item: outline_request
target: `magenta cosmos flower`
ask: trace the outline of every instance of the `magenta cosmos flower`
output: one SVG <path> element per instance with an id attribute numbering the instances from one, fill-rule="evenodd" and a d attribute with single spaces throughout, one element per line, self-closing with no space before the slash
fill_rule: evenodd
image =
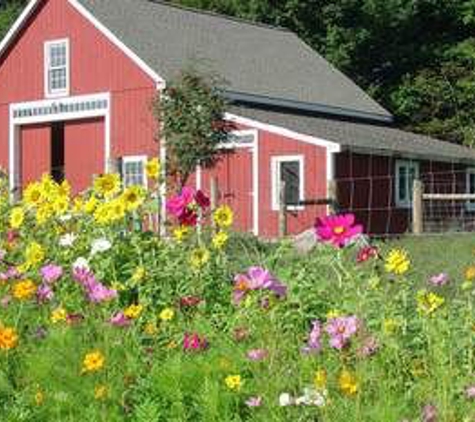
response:
<path id="1" fill-rule="evenodd" d="M 63 271 L 62 267 L 53 264 L 49 264 L 44 266 L 43 266 L 40 271 L 43 281 L 48 284 L 51 284 L 55 282 L 63 275 Z"/>
<path id="2" fill-rule="evenodd" d="M 93 272 L 87 269 L 83 268 L 76 268 L 73 272 L 73 276 L 76 281 L 83 286 L 89 301 L 93 303 L 99 303 L 113 299 L 117 297 L 117 291 L 113 289 L 109 289 L 101 283 L 97 281 Z"/>
<path id="3" fill-rule="evenodd" d="M 198 217 L 197 211 L 199 208 L 204 209 L 208 208 L 210 204 L 209 200 L 203 192 L 199 190 L 195 192 L 195 190 L 189 187 L 184 187 L 180 194 L 176 195 L 168 200 L 166 204 L 167 211 L 172 215 L 177 218 L 181 225 L 190 226 L 196 225 Z"/>
<path id="4" fill-rule="evenodd" d="M 340 215 L 332 215 L 317 219 L 315 227 L 317 237 L 320 241 L 330 243 L 337 247 L 344 247 L 357 236 L 361 234 L 363 230 L 361 225 L 355 225 L 355 218 L 354 214 L 344 214 Z"/>
<path id="5" fill-rule="evenodd" d="M 285 297 L 287 292 L 287 287 L 278 280 L 267 270 L 261 267 L 254 266 L 248 269 L 247 273 L 243 274 L 239 274 L 235 276 L 234 283 L 233 299 L 236 304 L 240 303 L 245 296 L 251 291 L 258 290 L 267 290 L 271 291 L 279 298 Z"/>
<path id="6" fill-rule="evenodd" d="M 312 328 L 310 332 L 306 346 L 302 348 L 302 352 L 307 353 L 318 353 L 321 349 L 321 339 L 322 329 L 321 324 L 319 320 L 315 320 L 312 324 Z"/>
<path id="7" fill-rule="evenodd" d="M 331 318 L 326 325 L 325 330 L 330 336 L 330 345 L 334 348 L 340 350 L 344 348 L 348 343 L 352 336 L 358 331 L 359 325 L 359 319 L 355 316 L 344 316 L 340 317 Z"/>
<path id="8" fill-rule="evenodd" d="M 126 327 L 130 325 L 131 321 L 122 311 L 116 313 L 109 319 L 109 323 L 114 326 L 121 327 Z"/>
<path id="9" fill-rule="evenodd" d="M 183 350 L 187 352 L 197 352 L 202 351 L 207 349 L 209 344 L 206 338 L 196 333 L 185 333 L 183 339 Z"/>
<path id="10" fill-rule="evenodd" d="M 376 247 L 370 246 L 366 246 L 358 250 L 356 259 L 357 263 L 362 263 L 374 258 L 378 257 L 378 250 Z"/>

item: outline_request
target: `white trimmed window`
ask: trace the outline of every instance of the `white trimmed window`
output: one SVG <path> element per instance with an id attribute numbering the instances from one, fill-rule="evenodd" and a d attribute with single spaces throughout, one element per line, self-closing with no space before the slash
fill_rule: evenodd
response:
<path id="1" fill-rule="evenodd" d="M 69 39 L 47 41 L 44 46 L 45 76 L 45 95 L 50 98 L 69 95 Z"/>
<path id="2" fill-rule="evenodd" d="M 125 188 L 136 185 L 137 186 L 147 187 L 146 165 L 147 161 L 147 156 L 126 156 L 122 158 L 122 174 L 123 184 Z"/>
<path id="3" fill-rule="evenodd" d="M 466 193 L 469 194 L 474 194 L 475 196 L 475 168 L 467 168 L 466 173 Z M 467 201 L 466 206 L 469 211 L 475 211 L 475 201 Z"/>
<path id="4" fill-rule="evenodd" d="M 412 196 L 414 180 L 419 179 L 419 164 L 420 163 L 408 160 L 397 160 L 395 164 L 395 202 L 397 207 L 408 208 L 412 206 Z"/>
<path id="5" fill-rule="evenodd" d="M 271 158 L 272 201 L 272 210 L 276 211 L 279 210 L 279 194 L 281 190 L 282 182 L 285 182 L 284 200 L 288 210 L 300 210 L 305 208 L 298 203 L 304 200 L 304 158 L 301 154 L 294 156 L 275 156 Z"/>

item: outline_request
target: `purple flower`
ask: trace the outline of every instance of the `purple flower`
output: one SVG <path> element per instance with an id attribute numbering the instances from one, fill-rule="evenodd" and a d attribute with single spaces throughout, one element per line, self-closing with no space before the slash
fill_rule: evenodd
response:
<path id="1" fill-rule="evenodd" d="M 285 297 L 287 293 L 287 287 L 279 281 L 267 270 L 261 267 L 254 266 L 249 268 L 246 274 L 239 274 L 235 276 L 234 283 L 233 301 L 237 304 L 246 296 L 249 291 L 258 290 L 268 290 L 273 292 L 279 298 Z"/>
<path id="2" fill-rule="evenodd" d="M 37 298 L 37 302 L 41 304 L 52 300 L 54 296 L 54 293 L 52 289 L 47 284 L 43 283 L 38 288 L 36 294 Z"/>
<path id="3" fill-rule="evenodd" d="M 302 352 L 307 353 L 318 353 L 321 349 L 321 324 L 319 320 L 312 321 L 312 328 L 309 335 L 308 339 L 307 344 L 303 349 L 302 347 Z"/>
<path id="4" fill-rule="evenodd" d="M 48 284 L 51 284 L 55 282 L 63 275 L 63 271 L 62 267 L 53 264 L 49 264 L 41 268 L 40 272 L 44 282 Z"/>
<path id="5" fill-rule="evenodd" d="M 437 422 L 438 416 L 437 408 L 432 404 L 428 404 L 423 408 L 422 413 L 422 422 Z"/>
<path id="6" fill-rule="evenodd" d="M 359 327 L 359 319 L 355 316 L 345 316 L 341 317 L 336 317 L 329 320 L 325 327 L 326 331 L 330 336 L 330 345 L 335 348 L 339 350 L 343 349 L 348 343 L 350 339 L 357 331 Z"/>
<path id="7" fill-rule="evenodd" d="M 10 267 L 6 272 L 2 273 L 0 273 L 0 280 L 3 281 L 8 281 L 8 280 L 20 277 L 20 273 L 18 271 L 15 267 Z"/>
<path id="8" fill-rule="evenodd" d="M 126 327 L 130 325 L 131 321 L 128 317 L 125 316 L 123 312 L 118 312 L 112 316 L 109 320 L 109 324 L 119 327 Z"/>
<path id="9" fill-rule="evenodd" d="M 262 397 L 258 396 L 253 396 L 255 397 L 249 397 L 249 399 L 245 401 L 245 404 L 249 407 L 260 407 L 262 404 Z"/>
<path id="10" fill-rule="evenodd" d="M 87 296 L 89 301 L 94 303 L 98 303 L 116 298 L 117 296 L 117 291 L 113 289 L 109 289 L 101 283 L 97 281 L 93 272 L 87 269 L 83 268 L 75 268 L 73 272 L 73 276 L 77 282 L 81 284 L 86 291 Z"/>
<path id="11" fill-rule="evenodd" d="M 268 351 L 265 349 L 252 349 L 247 352 L 247 357 L 249 360 L 256 361 L 260 361 L 265 359 L 268 355 Z"/>
<path id="12" fill-rule="evenodd" d="M 469 385 L 465 390 L 465 394 L 468 399 L 474 399 L 475 397 L 475 385 Z"/>
<path id="13" fill-rule="evenodd" d="M 429 281 L 432 285 L 437 286 L 443 286 L 447 284 L 449 280 L 449 278 L 448 274 L 444 273 L 439 273 L 441 274 L 437 274 L 430 277 Z"/>

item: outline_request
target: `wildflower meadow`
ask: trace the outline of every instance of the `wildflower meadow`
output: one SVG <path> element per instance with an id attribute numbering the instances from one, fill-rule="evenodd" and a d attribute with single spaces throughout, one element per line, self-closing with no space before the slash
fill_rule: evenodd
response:
<path id="1" fill-rule="evenodd" d="M 455 274 L 436 272 L 422 280 L 416 269 L 420 264 L 404 248 L 383 244 L 372 245 L 352 215 L 329 216 L 315 221 L 316 248 L 307 255 L 299 255 L 288 240 L 268 245 L 232 232 L 233 210 L 224 204 L 211 211 L 209 199 L 202 193 L 186 186 L 167 200 L 169 236 L 163 237 L 148 228 L 146 215 L 157 211 L 159 163 L 153 159 L 146 166 L 151 185 L 148 191 L 136 186 L 123 187 L 117 174 L 98 176 L 88 191 L 72 199 L 68 183 L 57 184 L 47 176 L 25 188 L 22 201 L 11 204 L 6 184 L 1 185 L 0 214 L 0 420 L 5 422 L 98 421 L 202 421 L 206 422 L 263 421 L 400 422 L 475 421 L 475 319 L 473 305 L 475 267 L 469 262 Z"/>

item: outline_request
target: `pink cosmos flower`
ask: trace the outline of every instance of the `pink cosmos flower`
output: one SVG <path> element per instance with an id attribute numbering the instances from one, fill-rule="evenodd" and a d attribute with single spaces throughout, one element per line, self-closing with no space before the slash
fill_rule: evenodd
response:
<path id="1" fill-rule="evenodd" d="M 302 348 L 302 352 L 307 353 L 318 353 L 321 349 L 321 324 L 319 320 L 315 320 L 312 324 L 312 328 L 310 332 L 306 346 Z"/>
<path id="2" fill-rule="evenodd" d="M 16 231 L 12 229 L 11 229 L 7 231 L 7 241 L 9 245 L 13 244 L 19 237 L 19 233 Z"/>
<path id="3" fill-rule="evenodd" d="M 377 353 L 377 352 L 379 348 L 379 344 L 375 337 L 368 337 L 364 342 L 361 348 L 359 349 L 358 354 L 361 357 L 365 358 L 370 357 Z"/>
<path id="4" fill-rule="evenodd" d="M 326 325 L 325 330 L 330 336 L 330 345 L 334 348 L 340 350 L 344 348 L 348 343 L 352 336 L 358 331 L 359 325 L 359 319 L 355 316 L 344 316 L 340 317 L 331 318 Z"/>
<path id="5" fill-rule="evenodd" d="M 44 282 L 48 284 L 51 284 L 55 282 L 63 275 L 63 271 L 62 267 L 53 264 L 50 264 L 43 266 L 40 271 L 42 277 Z"/>
<path id="6" fill-rule="evenodd" d="M 247 357 L 249 360 L 256 361 L 261 361 L 268 357 L 268 351 L 265 349 L 252 349 L 247 352 Z"/>
<path id="7" fill-rule="evenodd" d="M 437 422 L 438 418 L 438 412 L 436 406 L 432 404 L 427 404 L 422 410 L 422 422 Z"/>
<path id="8" fill-rule="evenodd" d="M 320 241 L 330 243 L 337 247 L 342 248 L 363 232 L 363 229 L 361 225 L 355 225 L 355 218 L 354 214 L 343 214 L 341 215 L 332 215 L 317 219 L 315 227 L 317 237 Z"/>
<path id="9" fill-rule="evenodd" d="M 0 306 L 4 308 L 7 308 L 12 299 L 12 296 L 10 295 L 5 295 L 0 301 Z"/>
<path id="10" fill-rule="evenodd" d="M 109 319 L 109 323 L 112 325 L 119 327 L 126 327 L 130 325 L 131 321 L 122 311 L 116 313 Z"/>
<path id="11" fill-rule="evenodd" d="M 475 399 L 475 385 L 469 385 L 465 390 L 465 394 L 468 399 Z"/>
<path id="12" fill-rule="evenodd" d="M 185 333 L 183 340 L 183 351 L 189 351 L 196 352 L 206 350 L 209 346 L 206 338 L 196 333 Z"/>
<path id="13" fill-rule="evenodd" d="M 101 283 L 97 281 L 94 274 L 88 269 L 79 267 L 74 269 L 73 276 L 76 281 L 82 285 L 86 292 L 89 301 L 93 303 L 99 303 L 113 299 L 117 297 L 117 291 L 113 289 L 109 289 Z"/>
<path id="14" fill-rule="evenodd" d="M 362 263 L 367 261 L 378 256 L 378 249 L 375 247 L 371 246 L 367 246 L 362 248 L 358 251 L 357 257 L 356 259 L 357 263 Z"/>
<path id="15" fill-rule="evenodd" d="M 271 291 L 279 298 L 285 297 L 287 292 L 287 287 L 279 281 L 267 270 L 261 267 L 249 267 L 247 274 L 239 274 L 235 276 L 234 283 L 233 299 L 236 304 L 240 303 L 243 298 L 251 291 L 256 290 L 267 290 Z"/>
<path id="16" fill-rule="evenodd" d="M 18 270 L 14 267 L 10 267 L 6 272 L 2 273 L 0 273 L 0 280 L 3 281 L 7 281 L 11 279 L 19 278 L 21 275 Z"/>
<path id="17" fill-rule="evenodd" d="M 429 281 L 432 285 L 437 286 L 442 286 L 446 285 L 449 281 L 449 277 L 448 274 L 444 273 L 439 273 L 441 274 L 437 274 L 430 277 Z"/>
<path id="18" fill-rule="evenodd" d="M 260 407 L 262 404 L 262 397 L 260 396 L 256 396 L 252 397 L 249 397 L 249 399 L 245 401 L 245 404 L 249 407 Z"/>
<path id="19" fill-rule="evenodd" d="M 54 292 L 53 291 L 49 285 L 45 283 L 42 283 L 38 288 L 36 294 L 38 303 L 41 304 L 52 300 L 54 296 Z"/>
<path id="20" fill-rule="evenodd" d="M 177 218 L 181 225 L 189 226 L 193 226 L 197 224 L 198 214 L 198 208 L 205 209 L 210 206 L 210 200 L 203 192 L 199 190 L 195 192 L 195 190 L 189 187 L 184 187 L 181 192 L 181 193 L 169 199 L 166 204 L 167 210 L 170 214 Z"/>

